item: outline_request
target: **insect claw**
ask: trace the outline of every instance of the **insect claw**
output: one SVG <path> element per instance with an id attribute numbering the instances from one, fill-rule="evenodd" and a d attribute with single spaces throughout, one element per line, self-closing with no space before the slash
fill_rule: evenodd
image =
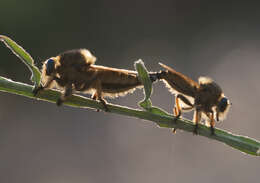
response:
<path id="1" fill-rule="evenodd" d="M 211 135 L 216 135 L 215 132 L 215 128 L 211 126 Z"/>
<path id="2" fill-rule="evenodd" d="M 198 135 L 198 124 L 195 124 L 195 129 L 194 127 L 193 133 L 194 135 Z"/>
<path id="3" fill-rule="evenodd" d="M 174 110 L 174 116 L 175 114 L 174 119 L 174 123 L 178 122 L 177 121 L 177 118 L 178 120 L 181 116 L 181 111 L 176 108 L 178 107 L 174 107 L 173 112 Z"/>
<path id="4" fill-rule="evenodd" d="M 181 117 L 181 113 L 177 114 L 179 115 L 174 116 L 173 122 L 176 124 L 178 119 Z M 174 128 L 172 128 L 172 133 L 176 134 L 176 129 Z"/>
<path id="5" fill-rule="evenodd" d="M 35 98 L 39 92 L 40 91 L 44 89 L 42 85 L 38 86 L 35 86 L 32 91 L 32 92 L 34 96 Z"/>
<path id="6" fill-rule="evenodd" d="M 102 103 L 105 109 L 105 112 L 109 112 L 110 111 L 107 106 L 107 105 Z"/>
<path id="7" fill-rule="evenodd" d="M 175 134 L 176 134 L 176 129 L 174 128 L 172 128 L 172 133 Z"/>
<path id="8" fill-rule="evenodd" d="M 105 100 L 104 99 L 100 99 L 100 101 L 103 106 L 105 110 L 105 112 L 109 112 L 109 110 Z"/>
<path id="9" fill-rule="evenodd" d="M 180 113 L 174 117 L 176 118 L 174 119 L 179 119 L 181 117 L 181 113 Z"/>
<path id="10" fill-rule="evenodd" d="M 64 101 L 60 98 L 58 98 L 57 102 L 56 100 L 56 105 L 59 106 L 61 106 L 63 102 Z"/>
<path id="11" fill-rule="evenodd" d="M 173 122 L 176 123 L 177 123 L 177 121 L 181 116 L 181 112 L 179 112 L 179 114 L 175 116 L 174 115 L 174 119 Z"/>

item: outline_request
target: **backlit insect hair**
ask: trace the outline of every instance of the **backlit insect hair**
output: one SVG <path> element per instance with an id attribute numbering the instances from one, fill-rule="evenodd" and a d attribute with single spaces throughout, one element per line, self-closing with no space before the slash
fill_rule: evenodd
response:
<path id="1" fill-rule="evenodd" d="M 205 120 L 206 123 L 210 122 L 211 130 L 212 134 L 214 134 L 215 121 L 224 120 L 229 110 L 231 104 L 224 94 L 222 90 L 218 84 L 211 79 L 207 77 L 199 77 L 198 83 L 186 76 L 163 64 L 159 63 L 166 70 L 158 73 L 158 79 L 162 79 L 171 92 L 171 93 L 175 94 L 175 106 L 173 111 L 176 117 L 180 117 L 183 110 L 184 111 L 194 110 L 194 116 L 193 120 L 195 124 L 194 133 L 197 134 L 198 132 L 198 124 L 201 120 L 201 118 Z"/>
<path id="2" fill-rule="evenodd" d="M 42 86 L 34 90 L 35 96 L 40 90 L 55 87 L 60 89 L 64 91 L 57 101 L 58 106 L 62 104 L 69 97 L 76 92 L 91 93 L 93 99 L 98 100 L 104 105 L 106 111 L 108 110 L 104 97 L 114 97 L 123 96 L 134 91 L 138 87 L 142 87 L 142 84 L 137 75 L 137 72 L 128 70 L 112 68 L 103 66 L 95 65 L 96 57 L 91 54 L 89 50 L 83 49 L 78 49 L 67 51 L 55 57 L 52 57 L 46 60 L 43 65 L 41 78 Z M 149 75 L 153 81 L 156 80 L 156 75 L 154 74 Z"/>

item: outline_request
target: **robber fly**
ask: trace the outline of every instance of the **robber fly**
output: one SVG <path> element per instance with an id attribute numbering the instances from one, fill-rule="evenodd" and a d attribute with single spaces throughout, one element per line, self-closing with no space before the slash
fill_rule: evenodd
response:
<path id="1" fill-rule="evenodd" d="M 64 91 L 58 99 L 56 103 L 59 106 L 64 102 L 74 93 L 77 92 L 89 93 L 92 94 L 92 99 L 100 101 L 103 105 L 106 111 L 108 110 L 104 97 L 112 97 L 123 96 L 128 93 L 132 92 L 138 87 L 142 87 L 142 84 L 137 75 L 137 72 L 131 71 L 129 70 L 119 69 L 95 65 L 96 57 L 92 55 L 90 51 L 86 49 L 78 49 L 74 50 L 67 51 L 55 57 L 51 57 L 44 62 L 42 70 L 41 81 L 42 85 L 39 87 L 34 89 L 33 93 L 36 95 L 41 90 L 56 87 Z M 156 79 L 154 74 L 149 75 L 154 82 Z"/>
<path id="2" fill-rule="evenodd" d="M 211 133 L 214 134 L 215 121 L 224 120 L 227 114 L 231 104 L 224 94 L 220 86 L 211 79 L 207 77 L 199 77 L 198 83 L 186 76 L 163 64 L 159 63 L 166 71 L 162 71 L 157 74 L 158 78 L 163 80 L 168 88 L 175 96 L 175 106 L 173 109 L 174 114 L 177 118 L 181 116 L 182 111 L 186 111 L 195 110 L 193 120 L 195 124 L 194 133 L 197 134 L 198 132 L 198 124 L 201 120 L 202 117 L 206 123 L 210 122 Z"/>

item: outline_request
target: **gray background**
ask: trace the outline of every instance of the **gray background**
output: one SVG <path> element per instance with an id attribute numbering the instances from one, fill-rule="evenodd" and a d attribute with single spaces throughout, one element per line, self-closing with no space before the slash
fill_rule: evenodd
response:
<path id="1" fill-rule="evenodd" d="M 97 64 L 134 70 L 133 62 L 141 57 L 149 70 L 156 71 L 160 69 L 158 62 L 163 62 L 196 80 L 200 76 L 210 76 L 219 83 L 233 104 L 227 119 L 216 126 L 236 133 L 260 139 L 259 106 L 260 88 L 259 84 L 260 52 L 260 16 L 258 4 L 227 1 L 223 3 L 203 0 L 198 1 L 176 0 L 155 2 L 151 1 L 67 1 L 1 0 L 0 33 L 10 36 L 25 48 L 34 58 L 38 67 L 46 59 L 68 49 L 79 48 L 89 48 L 98 59 Z M 59 108 L 53 104 L 6 93 L 0 93 L 0 182 L 23 183 L 33 183 L 106 182 L 110 183 L 119 182 L 129 183 L 136 182 L 176 182 L 180 183 L 195 182 L 259 182 L 259 158 L 246 155 L 221 143 L 180 131 L 174 136 L 169 130 L 157 128 L 153 123 L 133 118 L 89 110 L 77 109 L 63 106 Z M 0 75 L 19 81 L 29 83 L 30 72 L 1 42 L 0 51 L 1 58 L 0 67 Z M 171 112 L 174 104 L 173 97 L 166 89 L 162 83 L 155 83 L 152 99 L 153 104 Z M 108 101 L 115 103 L 135 107 L 143 97 L 142 90 L 138 91 L 125 97 Z"/>

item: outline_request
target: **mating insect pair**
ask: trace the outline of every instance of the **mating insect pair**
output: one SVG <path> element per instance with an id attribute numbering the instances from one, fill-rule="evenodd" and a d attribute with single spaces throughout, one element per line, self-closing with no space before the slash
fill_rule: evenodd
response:
<path id="1" fill-rule="evenodd" d="M 87 49 L 78 49 L 65 52 L 44 62 L 42 72 L 42 76 L 41 81 L 43 85 L 33 91 L 35 95 L 41 90 L 48 88 L 52 88 L 55 86 L 65 91 L 64 92 L 57 101 L 57 105 L 61 105 L 69 97 L 76 91 L 92 94 L 92 99 L 98 100 L 103 104 L 106 111 L 108 111 L 104 97 L 112 97 L 123 96 L 139 87 L 143 86 L 137 75 L 137 72 L 126 70 L 94 65 L 96 58 Z M 152 82 L 159 80 L 163 80 L 169 88 L 172 93 L 176 95 L 175 100 L 174 114 L 177 118 L 181 116 L 182 111 L 194 110 L 194 120 L 195 124 L 194 133 L 197 134 L 198 124 L 202 118 L 210 123 L 212 134 L 214 133 L 215 120 L 219 121 L 224 119 L 228 111 L 230 104 L 229 100 L 224 95 L 220 87 L 212 80 L 206 77 L 200 77 L 198 83 L 184 75 L 165 65 L 160 63 L 161 66 L 167 70 L 154 73 L 148 73 Z"/>

